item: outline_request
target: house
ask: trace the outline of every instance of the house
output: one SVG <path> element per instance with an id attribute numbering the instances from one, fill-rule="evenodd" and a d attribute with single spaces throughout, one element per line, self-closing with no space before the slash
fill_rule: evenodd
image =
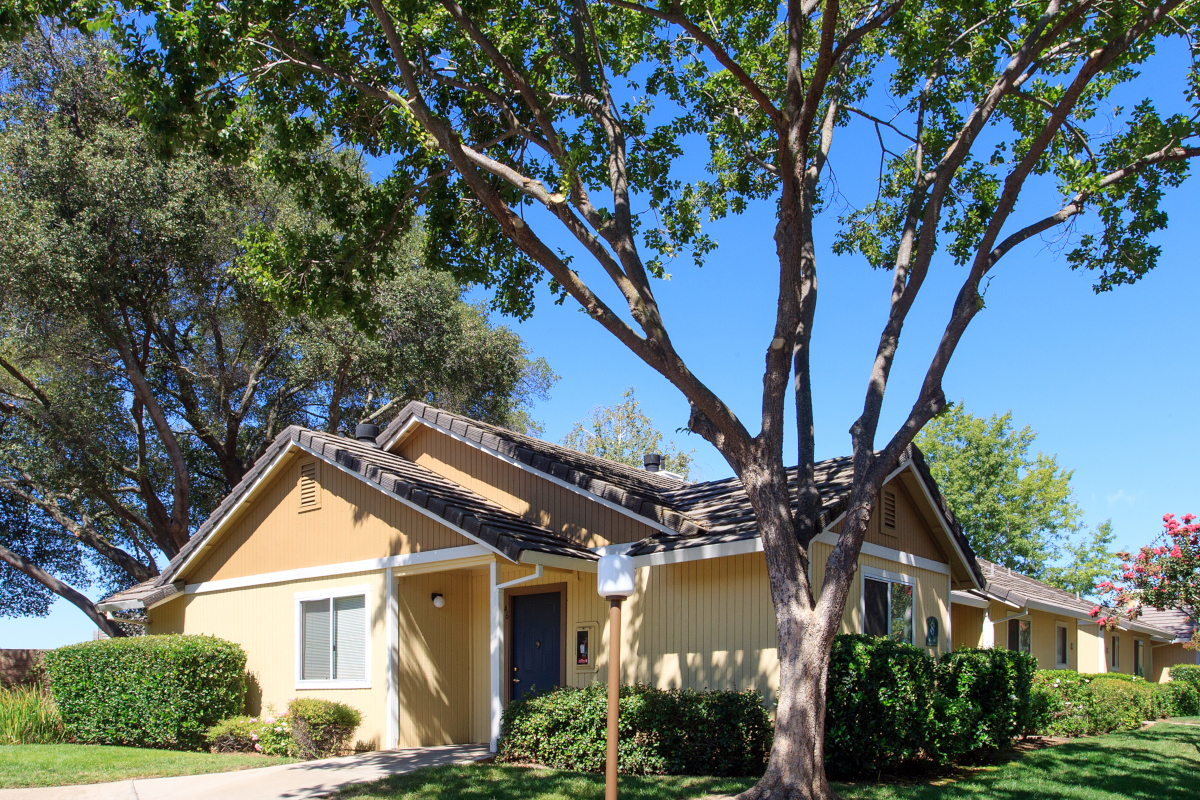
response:
<path id="1" fill-rule="evenodd" d="M 1164 682 L 1170 679 L 1170 668 L 1178 664 L 1200 665 L 1200 650 L 1186 649 L 1184 644 L 1192 641 L 1197 628 L 1196 624 L 1185 612 L 1175 609 L 1158 610 L 1151 608 L 1145 608 L 1138 620 L 1145 624 L 1167 632 L 1172 637 L 1170 641 L 1154 643 L 1152 650 L 1152 669 L 1150 679 L 1156 682 Z"/>
<path id="2" fill-rule="evenodd" d="M 1155 673 L 1156 647 L 1171 642 L 1175 635 L 1147 620 L 1124 621 L 1113 631 L 1102 630 L 1090 613 L 1095 604 L 1076 595 L 984 559 L 978 558 L 987 583 L 984 588 L 952 592 L 953 647 L 1005 647 L 1035 655 L 1040 669 L 1067 669 L 1085 673 L 1121 672 L 1151 678 Z"/>
<path id="3" fill-rule="evenodd" d="M 241 643 L 263 703 L 282 707 L 291 696 L 319 696 L 348 703 L 363 711 L 362 744 L 385 747 L 497 741 L 503 704 L 525 692 L 603 680 L 609 648 L 607 602 L 596 593 L 596 561 L 607 552 L 627 552 L 637 566 L 637 591 L 624 605 L 622 622 L 623 680 L 665 687 L 759 689 L 769 701 L 777 690 L 776 628 L 762 548 L 747 497 L 736 479 L 689 484 L 676 476 L 610 462 L 413 402 L 380 434 L 375 426 L 360 426 L 358 440 L 293 427 L 283 432 L 156 580 L 106 599 L 101 609 L 146 609 L 149 633 L 206 633 Z M 986 580 L 917 449 L 912 447 L 886 482 L 866 537 L 841 630 L 887 635 L 939 654 L 952 643 L 951 594 L 984 588 Z M 812 546 L 811 571 L 819 580 L 840 528 L 852 470 L 849 458 L 818 463 L 824 531 Z"/>

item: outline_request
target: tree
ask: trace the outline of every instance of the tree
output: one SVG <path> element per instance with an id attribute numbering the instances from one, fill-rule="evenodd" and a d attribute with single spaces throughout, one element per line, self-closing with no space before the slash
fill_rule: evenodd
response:
<path id="1" fill-rule="evenodd" d="M 1121 559 L 1112 549 L 1115 537 L 1110 520 L 1105 520 L 1089 535 L 1065 543 L 1066 556 L 1069 560 L 1062 566 L 1051 565 L 1045 568 L 1041 579 L 1064 590 L 1084 596 L 1095 595 L 1097 583 L 1105 577 L 1112 574 Z"/>
<path id="2" fill-rule="evenodd" d="M 594 408 L 585 420 L 577 421 L 560 443 L 575 450 L 640 468 L 644 466 L 643 456 L 648 453 L 655 452 L 662 454 L 661 469 L 683 476 L 685 480 L 689 478 L 695 451 L 682 452 L 671 442 L 662 448 L 663 436 L 641 409 L 632 387 L 622 393 L 623 401 L 613 406 Z"/>
<path id="3" fill-rule="evenodd" d="M 290 423 L 349 433 L 354 423 L 407 399 L 422 398 L 502 424 L 527 428 L 529 401 L 544 395 L 554 378 L 543 360 L 531 361 L 521 340 L 509 329 L 492 325 L 483 307 L 462 302 L 462 290 L 450 275 L 416 267 L 420 230 L 393 244 L 391 277 L 373 284 L 372 300 L 358 311 L 376 321 L 368 336 L 347 317 L 290 317 L 236 277 L 245 253 L 238 242 L 251 223 L 288 224 L 299 233 L 327 223 L 298 204 L 254 165 L 224 165 L 194 150 L 169 161 L 156 156 L 138 125 L 114 98 L 116 86 L 107 76 L 112 47 L 94 38 L 40 30 L 0 49 L 0 116 L 0 550 L 0 615 L 45 615 L 55 595 L 67 598 L 112 636 L 122 631 L 99 613 L 82 590 L 92 584 L 106 592 L 155 577 L 160 557 L 171 557 L 280 431 Z M 330 175 L 349 184 L 367 182 L 357 161 L 340 157 L 327 163 Z"/>
<path id="4" fill-rule="evenodd" d="M 1056 229 L 1074 237 L 1065 258 L 1071 267 L 1095 272 L 1098 292 L 1136 281 L 1158 263 L 1153 234 L 1168 224 L 1159 200 L 1185 179 L 1196 145 L 1194 65 L 1178 81 L 1188 87 L 1176 113 L 1159 113 L 1149 100 L 1117 107 L 1114 91 L 1133 81 L 1167 38 L 1188 43 L 1196 22 L 1196 0 L 1040 0 L 1033 2 L 906 0 L 704 4 L 689 0 L 573 0 L 463 4 L 455 0 L 265 3 L 248 0 L 80 3 L 72 13 L 107 25 L 127 45 L 131 83 L 123 95 L 166 146 L 197 139 L 236 157 L 267 132 L 277 144 L 269 169 L 337 223 L 335 229 L 291 249 L 284 231 L 263 235 L 249 255 L 275 295 L 314 312 L 353 309 L 359 301 L 347 264 L 363 277 L 388 266 L 369 255 L 418 217 L 430 227 L 427 248 L 462 279 L 490 286 L 501 310 L 532 314 L 532 287 L 542 278 L 681 392 L 690 404 L 688 427 L 715 446 L 742 481 L 759 525 L 777 620 L 780 693 L 772 753 L 763 778 L 745 797 L 829 798 L 822 744 L 827 656 L 848 596 L 866 526 L 883 482 L 924 425 L 943 408 L 945 371 L 972 320 L 984 309 L 981 286 L 1016 246 Z M 831 210 L 830 156 L 842 130 L 854 124 L 879 132 L 879 178 L 860 192 L 873 200 L 846 215 L 835 247 L 893 275 L 859 418 L 849 430 L 854 472 L 839 539 L 814 590 L 808 579 L 809 544 L 820 531 L 810 361 L 817 295 L 816 215 Z M 761 411 L 747 424 L 689 365 L 656 298 L 667 260 L 690 255 L 699 262 L 715 245 L 701 223 L 748 209 L 772 209 L 779 281 L 772 332 L 764 343 Z M 876 442 L 885 393 L 905 322 L 936 262 L 961 265 L 961 284 L 910 410 L 896 432 Z M 393 171 L 352 202 L 303 151 L 326 136 L 393 162 Z M 788 478 L 783 448 L 788 393 L 795 399 L 798 468 Z M 845 326 L 866 323 L 861 310 L 838 321 Z M 707 165 L 693 156 L 707 146 Z"/>
<path id="5" fill-rule="evenodd" d="M 929 422 L 916 438 L 933 475 L 977 554 L 1034 577 L 1043 577 L 1048 562 L 1054 559 L 1067 536 L 1079 530 L 1082 514 L 1069 483 L 1074 472 L 1061 469 L 1055 455 L 1028 454 L 1037 434 L 1028 426 L 1014 431 L 1011 412 L 982 419 L 966 411 L 961 404 L 948 404 L 939 415 Z"/>
<path id="6" fill-rule="evenodd" d="M 1151 545 L 1143 546 L 1135 556 L 1125 552 L 1117 554 L 1123 561 L 1118 572 L 1107 580 L 1099 582 L 1096 587 L 1102 594 L 1102 603 L 1090 612 L 1102 627 L 1114 629 L 1122 618 L 1137 619 L 1144 607 L 1182 610 L 1195 623 L 1200 624 L 1200 526 L 1195 515 L 1188 513 L 1178 520 L 1173 513 L 1163 516 L 1163 531 Z M 1189 649 L 1200 649 L 1200 628 L 1184 646 Z"/>

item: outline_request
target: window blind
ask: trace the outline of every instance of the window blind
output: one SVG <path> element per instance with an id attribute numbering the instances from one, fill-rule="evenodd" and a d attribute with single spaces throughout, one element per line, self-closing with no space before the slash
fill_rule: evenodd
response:
<path id="1" fill-rule="evenodd" d="M 334 602 L 334 615 L 335 647 L 333 655 L 334 667 L 334 680 L 361 680 L 366 678 L 365 649 L 366 615 L 364 595 L 336 598 Z"/>
<path id="2" fill-rule="evenodd" d="M 326 599 L 302 602 L 302 680 L 330 680 L 330 650 L 331 636 L 330 601 Z"/>

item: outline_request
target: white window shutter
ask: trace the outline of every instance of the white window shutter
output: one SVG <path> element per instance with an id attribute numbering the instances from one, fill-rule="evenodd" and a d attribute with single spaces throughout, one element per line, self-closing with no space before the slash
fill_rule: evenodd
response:
<path id="1" fill-rule="evenodd" d="M 302 666 L 302 680 L 330 680 L 330 651 L 331 637 L 330 600 L 303 601 L 302 606 L 303 661 Z"/>

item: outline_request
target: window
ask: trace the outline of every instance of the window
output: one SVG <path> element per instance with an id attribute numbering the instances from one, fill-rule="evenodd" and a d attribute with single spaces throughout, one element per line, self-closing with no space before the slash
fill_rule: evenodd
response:
<path id="1" fill-rule="evenodd" d="M 370 645 L 370 631 L 367 613 L 368 586 L 355 586 L 315 593 L 296 594 L 297 619 L 296 688 L 368 688 L 370 684 L 368 673 Z"/>
<path id="2" fill-rule="evenodd" d="M 1062 623 L 1056 623 L 1056 637 L 1055 662 L 1056 666 L 1065 668 L 1068 664 L 1068 629 L 1066 625 Z"/>
<path id="3" fill-rule="evenodd" d="M 883 524 L 885 528 L 892 529 L 896 529 L 896 497 L 893 491 L 884 490 L 883 495 Z"/>
<path id="4" fill-rule="evenodd" d="M 1120 638 L 1116 635 L 1111 636 L 1110 664 L 1110 668 L 1116 670 L 1120 669 Z"/>
<path id="5" fill-rule="evenodd" d="M 299 512 L 320 508 L 321 495 L 318 474 L 318 464 L 315 460 L 300 464 L 299 499 Z"/>
<path id="6" fill-rule="evenodd" d="M 906 577 L 890 575 L 865 575 L 863 579 L 863 631 L 866 635 L 892 638 L 896 642 L 913 643 L 913 586 Z"/>
<path id="7" fill-rule="evenodd" d="M 1145 666 L 1144 663 L 1144 641 L 1139 639 L 1134 641 L 1134 675 L 1144 677 Z"/>
<path id="8" fill-rule="evenodd" d="M 1008 649 L 1027 654 L 1031 652 L 1031 623 L 1029 619 L 1014 619 L 1008 621 Z"/>

